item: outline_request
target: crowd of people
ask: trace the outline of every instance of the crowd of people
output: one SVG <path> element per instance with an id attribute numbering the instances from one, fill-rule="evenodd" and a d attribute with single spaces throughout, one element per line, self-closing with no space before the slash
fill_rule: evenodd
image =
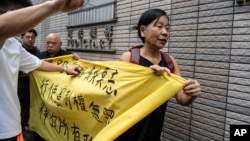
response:
<path id="1" fill-rule="evenodd" d="M 22 133 L 30 132 L 28 123 L 30 103 L 29 80 L 28 73 L 34 70 L 53 72 L 57 71 L 66 73 L 72 75 L 78 75 L 78 66 L 58 66 L 42 60 L 42 59 L 70 54 L 76 59 L 80 58 L 78 54 L 67 51 L 61 48 L 62 44 L 61 38 L 58 33 L 51 33 L 46 38 L 46 51 L 41 52 L 35 45 L 35 39 L 38 34 L 34 28 L 39 23 L 47 17 L 58 12 L 69 12 L 78 8 L 84 4 L 84 0 L 55 0 L 47 1 L 37 5 L 32 6 L 32 3 L 28 0 L 2 0 L 0 7 L 0 64 L 1 68 L 0 79 L 0 113 L 1 117 L 0 128 L 0 141 L 15 141 L 19 138 L 22 138 Z M 169 28 L 169 18 L 164 10 L 158 9 L 148 9 L 141 16 L 138 23 L 135 27 L 142 42 L 142 44 L 132 48 L 121 55 L 119 60 L 138 64 L 153 69 L 156 75 L 162 75 L 164 72 L 171 73 L 181 76 L 180 70 L 175 58 L 171 55 L 165 54 L 160 50 L 166 45 L 170 35 Z M 167 101 L 154 111 L 118 137 L 115 141 L 160 141 Z M 190 105 L 200 94 L 201 89 L 198 80 L 188 79 L 182 90 L 176 94 L 175 98 L 178 103 L 184 106 Z M 131 60 L 133 53 L 133 48 L 139 51 L 139 61 L 135 62 Z M 44 140 L 36 133 L 35 141 Z M 21 34 L 21 43 L 14 37 Z M 165 61 L 167 56 L 169 62 Z M 25 20 L 21 19 L 26 16 Z"/>

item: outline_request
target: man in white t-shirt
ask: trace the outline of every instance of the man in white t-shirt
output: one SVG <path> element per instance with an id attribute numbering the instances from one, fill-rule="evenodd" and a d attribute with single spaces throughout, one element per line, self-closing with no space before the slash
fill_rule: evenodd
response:
<path id="1" fill-rule="evenodd" d="M 41 60 L 27 52 L 22 46 L 20 42 L 12 36 L 19 35 L 32 28 L 47 17 L 57 12 L 66 12 L 71 11 L 83 5 L 84 0 L 54 0 L 48 1 L 31 7 L 32 3 L 28 0 L 1 0 L 0 11 L 0 78 L 0 141 L 16 141 L 20 137 L 22 131 L 21 126 L 20 109 L 20 105 L 17 94 L 17 86 L 18 74 L 19 70 L 28 73 L 36 69 L 38 70 L 51 72 L 54 71 L 66 72 L 67 74 L 76 75 L 79 73 L 76 70 L 79 68 L 76 66 L 71 66 L 71 67 L 55 65 Z"/>

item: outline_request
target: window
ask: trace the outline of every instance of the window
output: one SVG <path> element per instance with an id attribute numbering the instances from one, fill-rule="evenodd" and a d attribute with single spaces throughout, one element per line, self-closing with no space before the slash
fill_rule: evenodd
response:
<path id="1" fill-rule="evenodd" d="M 91 24 L 97 23 L 108 22 L 115 20 L 115 16 L 114 12 L 115 8 L 115 0 L 87 0 L 86 2 L 85 0 L 85 5 L 80 9 L 76 11 L 69 13 L 68 24 L 69 28 L 71 26 L 75 26 Z"/>

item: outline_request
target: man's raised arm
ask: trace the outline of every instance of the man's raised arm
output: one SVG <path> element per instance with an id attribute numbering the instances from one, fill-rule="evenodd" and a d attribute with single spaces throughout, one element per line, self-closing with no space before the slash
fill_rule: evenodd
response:
<path id="1" fill-rule="evenodd" d="M 32 28 L 38 24 L 43 20 L 49 16 L 55 13 L 60 12 L 69 12 L 76 9 L 80 7 L 84 4 L 84 0 L 51 0 L 40 4 L 20 9 L 16 10 L 11 10 L 1 15 L 0 16 L 0 45 L 8 38 L 14 36 L 19 35 Z"/>

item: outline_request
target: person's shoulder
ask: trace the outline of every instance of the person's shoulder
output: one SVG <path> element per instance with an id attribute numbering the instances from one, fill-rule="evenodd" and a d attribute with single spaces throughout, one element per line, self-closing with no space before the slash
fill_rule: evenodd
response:
<path id="1" fill-rule="evenodd" d="M 72 53 L 71 51 L 66 48 L 65 49 L 61 49 L 63 52 Z"/>
<path id="2" fill-rule="evenodd" d="M 19 42 L 20 44 L 19 40 L 18 40 L 14 37 L 10 37 L 6 39 L 7 38 L 1 38 L 0 36 L 0 47 L 1 47 L 7 42 Z"/>
<path id="3" fill-rule="evenodd" d="M 133 63 L 133 60 L 131 60 L 131 57 L 135 56 L 136 58 L 140 56 L 140 48 L 144 47 L 142 46 L 144 45 L 141 45 L 137 46 L 133 46 L 128 49 L 128 51 L 126 51 L 120 56 L 120 60 L 130 62 L 132 61 Z M 135 60 L 138 61 L 138 60 L 139 59 Z"/>
<path id="4" fill-rule="evenodd" d="M 174 61 L 176 60 L 174 56 L 170 54 L 167 55 L 171 58 L 169 59 L 173 59 L 171 60 Z"/>
<path id="5" fill-rule="evenodd" d="M 41 59 L 47 58 L 47 53 L 48 55 L 47 51 L 41 51 L 41 52 L 37 54 L 37 57 Z"/>
<path id="6" fill-rule="evenodd" d="M 125 61 L 130 62 L 131 52 L 129 51 L 125 51 L 120 57 L 121 62 L 122 61 Z"/>
<path id="7" fill-rule="evenodd" d="M 7 39 L 3 42 L 3 46 L 8 46 L 12 48 L 15 47 L 13 48 L 19 47 L 17 48 L 22 47 L 21 43 L 14 37 L 12 37 Z"/>
<path id="8" fill-rule="evenodd" d="M 60 49 L 61 55 L 65 55 L 72 54 L 72 52 L 66 49 Z"/>
<path id="9" fill-rule="evenodd" d="M 47 54 L 47 51 L 40 51 L 39 55 L 40 54 Z"/>
<path id="10" fill-rule="evenodd" d="M 33 49 L 32 53 L 33 51 L 33 55 L 37 56 L 38 55 L 39 55 L 41 51 L 40 50 L 38 47 L 34 46 Z"/>
<path id="11" fill-rule="evenodd" d="M 14 37 L 11 37 L 7 39 L 6 38 L 5 43 L 6 41 L 19 43 L 21 44 L 19 40 Z"/>
<path id="12" fill-rule="evenodd" d="M 35 49 L 40 51 L 40 49 L 38 47 L 34 46 Z"/>

